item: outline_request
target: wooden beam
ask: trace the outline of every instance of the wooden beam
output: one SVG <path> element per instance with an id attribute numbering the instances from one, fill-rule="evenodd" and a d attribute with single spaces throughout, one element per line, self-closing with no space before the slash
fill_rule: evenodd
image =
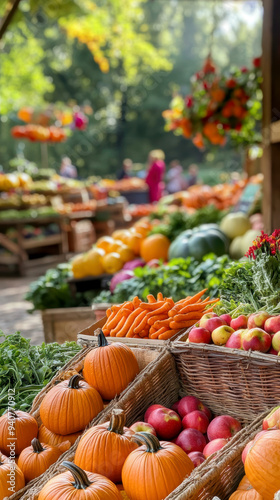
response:
<path id="1" fill-rule="evenodd" d="M 3 17 L 0 21 L 0 41 L 3 36 L 16 12 L 18 8 L 19 4 L 21 0 L 9 0 L 7 7 L 6 12 Z"/>
<path id="2" fill-rule="evenodd" d="M 280 143 L 279 124 L 274 120 L 279 120 L 280 112 L 280 4 L 279 0 L 264 0 L 263 45 L 262 67 L 264 80 L 263 85 L 263 136 L 264 152 L 262 160 L 262 169 L 264 176 L 264 200 L 263 204 L 264 222 L 266 231 L 270 232 L 277 228 L 280 228 Z"/>

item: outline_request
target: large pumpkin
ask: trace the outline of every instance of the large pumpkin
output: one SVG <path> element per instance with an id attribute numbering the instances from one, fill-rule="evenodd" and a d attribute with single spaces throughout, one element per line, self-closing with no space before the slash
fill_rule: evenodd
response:
<path id="1" fill-rule="evenodd" d="M 12 443 L 11 438 L 14 438 L 15 454 L 19 455 L 23 449 L 30 445 L 32 439 L 37 437 L 38 433 L 38 425 L 35 419 L 27 412 L 10 410 L 0 418 L 0 450 L 4 453 L 9 456 L 11 449 L 9 445 Z"/>
<path id="2" fill-rule="evenodd" d="M 120 494 L 115 484 L 114 484 L 108 479 L 98 474 L 90 473 L 84 471 L 74 464 L 65 460 L 62 464 L 70 471 L 57 475 L 48 481 L 39 494 L 38 500 L 121 500 Z"/>
<path id="3" fill-rule="evenodd" d="M 31 446 L 24 449 L 21 453 L 18 460 L 18 465 L 24 475 L 26 482 L 28 482 L 44 473 L 54 462 L 56 462 L 61 455 L 70 448 L 71 445 L 69 441 L 61 444 L 59 446 L 55 447 L 43 443 L 42 445 L 38 439 L 34 438 L 31 442 Z"/>
<path id="4" fill-rule="evenodd" d="M 0 500 L 2 500 L 6 497 L 10 497 L 13 493 L 18 491 L 25 486 L 25 481 L 24 476 L 22 472 L 16 464 L 11 465 L 9 459 L 0 454 Z M 15 484 L 12 484 L 14 480 Z M 13 488 L 13 490 L 10 489 Z"/>
<path id="5" fill-rule="evenodd" d="M 69 380 L 63 381 L 56 385 L 47 393 L 42 402 L 40 408 L 40 415 L 42 422 L 48 429 L 57 434 L 64 435 L 75 433 L 84 429 L 91 421 L 104 407 L 100 394 L 86 382 L 82 380 L 80 375 L 74 375 Z"/>
<path id="6" fill-rule="evenodd" d="M 261 435 L 253 443 L 247 454 L 245 462 L 245 473 L 253 487 L 263 498 L 265 500 L 273 500 L 275 494 L 280 488 L 280 430 L 269 430 Z"/>
<path id="7" fill-rule="evenodd" d="M 236 491 L 230 496 L 229 500 L 262 500 L 262 496 L 253 488 L 248 479 L 246 475 L 242 478 L 242 479 L 238 486 Z"/>
<path id="8" fill-rule="evenodd" d="M 130 348 L 124 344 L 116 342 L 109 345 L 102 331 L 98 336 L 98 347 L 89 352 L 85 357 L 83 373 L 85 380 L 101 394 L 102 398 L 106 400 L 110 400 L 121 393 L 135 377 L 139 372 L 139 368 L 137 360 L 134 354 Z"/>
<path id="9" fill-rule="evenodd" d="M 52 446 L 56 446 L 66 441 L 68 441 L 73 445 L 78 438 L 82 433 L 82 431 L 81 431 L 67 435 L 63 435 L 55 434 L 42 424 L 39 428 L 39 432 L 38 437 L 39 441 L 48 444 Z"/>
<path id="10" fill-rule="evenodd" d="M 155 234 L 149 236 L 142 241 L 140 249 L 140 256 L 147 262 L 148 262 L 154 259 L 161 259 L 166 262 L 168 258 L 168 252 L 170 244 L 170 240 L 165 236 L 161 234 Z"/>
<path id="11" fill-rule="evenodd" d="M 115 409 L 112 413 L 110 421 L 93 427 L 85 433 L 79 442 L 75 456 L 75 463 L 80 467 L 85 470 L 100 474 L 105 476 L 115 483 L 121 483 L 121 474 L 123 465 L 128 455 L 139 446 L 130 439 L 135 433 L 128 428 L 124 427 L 125 423 L 125 414 L 123 410 Z"/>
<path id="12" fill-rule="evenodd" d="M 132 452 L 125 461 L 122 472 L 122 483 L 127 494 L 130 500 L 145 500 L 150 499 L 157 500 L 161 500 L 168 496 L 193 470 L 194 466 L 191 460 L 183 450 L 172 442 L 159 442 L 156 436 L 149 433 L 144 432 L 135 434 L 132 439 L 138 443 L 144 445 Z"/>

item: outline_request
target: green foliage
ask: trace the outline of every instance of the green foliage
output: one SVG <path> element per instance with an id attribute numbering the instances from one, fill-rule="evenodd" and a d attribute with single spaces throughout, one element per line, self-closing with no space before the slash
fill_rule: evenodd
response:
<path id="1" fill-rule="evenodd" d="M 9 389 L 14 390 L 15 409 L 25 411 L 29 411 L 31 405 L 35 397 L 38 393 L 69 360 L 79 352 L 81 348 L 74 342 L 66 342 L 61 345 L 57 343 L 43 344 L 40 346 L 31 346 L 30 341 L 21 336 L 19 331 L 12 335 L 5 335 L 0 330 L 0 383 L 1 387 L 0 396 L 0 416 L 7 410 L 9 403 L 8 399 Z"/>

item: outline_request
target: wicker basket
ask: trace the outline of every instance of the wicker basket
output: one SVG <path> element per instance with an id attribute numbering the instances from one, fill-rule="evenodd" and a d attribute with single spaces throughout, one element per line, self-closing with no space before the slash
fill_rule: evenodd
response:
<path id="1" fill-rule="evenodd" d="M 280 356 L 265 354 L 257 352 L 226 348 L 213 345 L 189 343 L 184 342 L 188 336 L 188 331 L 172 343 L 172 353 L 174 354 L 183 385 L 187 388 L 190 393 L 196 396 L 218 413 L 220 409 L 219 400 L 222 394 L 225 412 L 248 423 L 261 413 L 279 404 L 280 398 Z"/>
<path id="2" fill-rule="evenodd" d="M 162 404 L 171 404 L 178 398 L 179 390 L 179 382 L 176 375 L 175 362 L 171 354 L 166 350 L 162 351 L 136 348 L 133 351 L 137 359 L 140 370 L 139 374 L 131 384 L 124 390 L 120 396 L 111 401 L 97 417 L 95 417 L 88 427 L 107 421 L 112 409 L 116 407 L 118 400 L 122 402 L 126 410 L 127 418 L 127 424 L 131 425 L 140 411 L 143 413 L 143 401 L 142 397 L 146 397 L 148 407 L 158 396 L 162 399 Z M 84 359 L 87 353 L 91 351 L 91 348 L 85 348 L 64 366 L 58 373 L 35 398 L 30 413 L 37 421 L 39 425 L 42 423 L 40 417 L 40 405 L 45 395 L 54 385 L 63 380 L 67 379 L 76 371 L 82 371 Z M 21 498 L 24 500 L 33 500 L 37 498 L 36 492 L 38 493 L 47 480 L 58 472 L 58 464 L 65 459 L 73 459 L 78 439 L 68 452 L 64 453 L 58 461 L 54 464 L 41 476 L 33 480 L 23 489 L 9 497 L 9 500 L 17 500 Z M 164 383 L 164 373 L 171 371 L 175 376 L 168 389 Z M 130 395 L 135 393 L 135 397 Z"/>

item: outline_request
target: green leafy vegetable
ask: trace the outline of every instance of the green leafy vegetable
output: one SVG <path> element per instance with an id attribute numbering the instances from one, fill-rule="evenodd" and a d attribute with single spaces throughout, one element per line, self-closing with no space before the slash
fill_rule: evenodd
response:
<path id="1" fill-rule="evenodd" d="M 67 342 L 61 345 L 57 343 L 43 344 L 40 346 L 31 346 L 30 341 L 21 336 L 19 331 L 12 335 L 5 335 L 0 330 L 0 339 L 4 339 L 0 345 L 0 416 L 6 411 L 8 406 L 8 390 L 12 389 L 15 402 L 15 408 L 24 411 L 28 411 L 35 397 L 38 393 L 68 361 L 80 351 L 81 347 L 74 342 Z"/>

